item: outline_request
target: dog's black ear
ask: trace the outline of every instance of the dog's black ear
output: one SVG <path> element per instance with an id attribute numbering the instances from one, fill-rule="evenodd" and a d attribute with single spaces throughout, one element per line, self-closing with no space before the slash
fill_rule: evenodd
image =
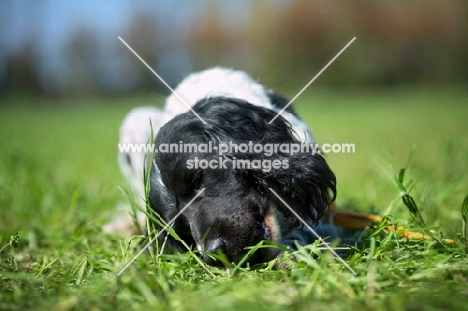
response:
<path id="1" fill-rule="evenodd" d="M 282 167 L 278 169 L 272 169 L 268 172 L 261 170 L 247 170 L 243 172 L 244 176 L 251 182 L 252 182 L 259 192 L 263 193 L 269 197 L 283 214 L 295 220 L 296 225 L 297 223 L 296 218 L 289 208 L 282 203 L 271 191 L 270 188 L 277 194 L 297 213 L 306 221 L 311 224 L 317 224 L 329 206 L 336 199 L 336 178 L 323 157 L 319 154 L 309 154 L 302 153 L 298 154 L 284 156 L 278 155 L 274 155 L 272 159 L 276 158 L 281 161 Z"/>

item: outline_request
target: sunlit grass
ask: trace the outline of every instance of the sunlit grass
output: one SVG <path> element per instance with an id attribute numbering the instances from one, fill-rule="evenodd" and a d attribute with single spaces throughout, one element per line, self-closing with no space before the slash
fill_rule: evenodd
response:
<path id="1" fill-rule="evenodd" d="M 310 126 L 319 142 L 344 142 L 356 144 L 357 154 L 331 154 L 326 157 L 337 175 L 339 188 L 338 203 L 352 209 L 386 215 L 398 225 L 436 235 L 437 239 L 452 238 L 456 244 L 444 244 L 431 239 L 422 242 L 397 240 L 394 235 L 374 234 L 346 260 L 359 274 L 355 276 L 327 252 L 317 257 L 317 247 L 313 245 L 294 254 L 288 253 L 282 257 L 279 264 L 271 263 L 257 267 L 217 268 L 201 266 L 190 253 L 181 255 L 143 254 L 118 279 L 116 273 L 135 255 L 134 242 L 102 233 L 100 227 L 111 218 L 116 205 L 129 199 L 119 188 L 128 189 L 118 168 L 116 156 L 119 125 L 127 111 L 134 106 L 159 104 L 159 98 L 53 100 L 22 99 L 15 108 L 16 98 L 8 99 L 10 106 L 0 109 L 0 250 L 0 310 L 44 309 L 63 310 L 121 309 L 126 310 L 171 309 L 188 310 L 310 310 L 366 309 L 462 310 L 466 305 L 468 274 L 468 263 L 463 236 L 462 204 L 468 192 L 468 134 L 468 94 L 460 91 L 440 92 L 435 91 L 353 92 L 339 93 L 316 91 L 312 88 L 296 101 L 297 110 Z M 401 199 L 402 187 L 413 199 L 426 224 L 421 227 Z M 415 145 L 414 154 L 400 185 L 396 180 Z"/>

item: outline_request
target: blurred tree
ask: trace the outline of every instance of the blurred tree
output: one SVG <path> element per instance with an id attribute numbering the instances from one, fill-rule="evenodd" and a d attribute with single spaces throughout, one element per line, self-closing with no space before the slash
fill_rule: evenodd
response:
<path id="1" fill-rule="evenodd" d="M 360 0 L 350 3 L 327 1 L 293 0 L 289 1 L 244 0 L 237 11 L 235 5 L 228 6 L 215 0 L 205 0 L 197 4 L 200 8 L 190 3 L 183 11 L 176 5 L 169 5 L 163 11 L 160 4 L 131 5 L 130 18 L 117 31 L 98 29 L 103 24 L 68 26 L 65 37 L 70 38 L 63 47 L 61 40 L 49 40 L 49 44 L 56 44 L 53 62 L 44 62 L 46 55 L 41 37 L 40 28 L 35 25 L 48 19 L 41 15 L 41 1 L 27 9 L 15 5 L 17 15 L 25 14 L 24 33 L 11 21 L 0 19 L 0 24 L 16 31 L 23 37 L 14 38 L 5 34 L 11 33 L 0 28 L 0 39 L 7 43 L 2 46 L 2 79 L 0 87 L 3 91 L 38 92 L 49 85 L 43 81 L 51 81 L 51 92 L 81 94 L 104 92 L 160 91 L 167 94 L 167 90 L 141 62 L 119 42 L 110 36 L 121 35 L 143 59 L 173 85 L 192 70 L 199 70 L 218 65 L 246 70 L 263 83 L 275 89 L 298 90 L 314 76 L 354 35 L 358 39 L 317 81 L 320 85 L 383 86 L 410 84 L 464 83 L 468 82 L 468 20 L 466 16 L 468 0 L 446 0 L 382 1 Z M 16 42 L 10 45 L 8 40 Z"/>
<path id="2" fill-rule="evenodd" d="M 391 2 L 357 1 L 349 4 L 320 1 L 297 0 L 283 3 L 279 6 L 272 6 L 263 1 L 256 1 L 253 7 L 252 32 L 246 36 L 261 57 L 262 63 L 261 69 L 274 84 L 287 85 L 288 81 L 309 81 L 352 37 L 357 36 L 357 40 L 320 78 L 320 84 L 380 85 L 385 86 L 412 83 L 435 83 L 460 81 L 461 76 L 466 76 L 467 69 L 459 68 L 458 63 L 468 63 L 468 46 L 464 44 L 468 25 L 463 13 L 468 11 L 468 2 L 455 0 L 446 2 L 434 1 Z"/>
<path id="3" fill-rule="evenodd" d="M 150 66 L 155 70 L 158 62 L 160 52 L 159 47 L 158 24 L 155 16 L 149 12 L 142 12 L 140 11 L 132 16 L 129 25 L 128 43 L 145 61 Z M 151 71 L 149 71 L 129 50 L 126 54 L 131 58 L 131 62 L 138 68 L 138 78 L 137 90 L 151 90 L 164 88 Z"/>
<path id="4" fill-rule="evenodd" d="M 234 37 L 232 33 L 223 28 L 222 22 L 220 18 L 218 3 L 211 1 L 207 7 L 203 17 L 194 24 L 190 30 L 189 48 L 196 63 L 196 68 L 203 69 L 217 65 L 228 65 L 232 66 L 234 64 L 226 64 L 224 61 L 224 55 L 237 48 L 241 38 Z"/>
<path id="5" fill-rule="evenodd" d="M 38 58 L 37 45 L 33 38 L 25 41 L 17 51 L 8 55 L 5 62 L 5 77 L 4 84 L 2 88 L 6 91 L 25 94 L 38 94 L 41 90 L 41 86 L 36 64 L 37 64 Z"/>
<path id="6" fill-rule="evenodd" d="M 94 32 L 91 29 L 83 27 L 77 27 L 73 33 L 69 42 L 66 48 L 66 59 L 64 64 L 60 71 L 61 77 L 65 82 L 62 85 L 61 93 L 71 94 L 76 95 L 93 93 L 99 91 L 99 86 L 97 78 L 99 76 L 97 70 L 99 70 L 98 63 L 98 57 L 99 43 Z"/>

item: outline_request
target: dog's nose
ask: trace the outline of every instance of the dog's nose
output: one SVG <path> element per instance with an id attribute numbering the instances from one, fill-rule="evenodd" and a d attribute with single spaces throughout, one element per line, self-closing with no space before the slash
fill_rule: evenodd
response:
<path id="1" fill-rule="evenodd" d="M 210 240 L 205 242 L 205 249 L 206 253 L 215 254 L 217 254 L 221 252 L 225 254 L 226 254 L 226 246 L 225 242 L 221 239 L 217 238 L 219 239 Z M 221 262 L 214 259 L 207 255 L 203 255 L 203 257 L 206 263 L 210 265 L 221 265 Z"/>

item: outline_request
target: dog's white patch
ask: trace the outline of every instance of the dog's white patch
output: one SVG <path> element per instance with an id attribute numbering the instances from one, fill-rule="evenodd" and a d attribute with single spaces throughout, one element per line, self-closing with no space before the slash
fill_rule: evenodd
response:
<path id="1" fill-rule="evenodd" d="M 217 67 L 203 71 L 191 74 L 178 85 L 175 92 L 192 108 L 200 99 L 220 96 L 241 99 L 257 106 L 264 107 L 278 112 L 282 109 L 273 106 L 268 96 L 265 87 L 254 80 L 244 72 L 220 67 Z M 315 141 L 306 124 L 291 113 L 284 111 L 281 115 L 290 122 L 298 140 L 311 143 Z M 170 115 L 177 115 L 189 111 L 189 109 L 176 95 L 172 94 L 166 100 L 165 112 Z"/>
<path id="2" fill-rule="evenodd" d="M 163 111 L 153 107 L 140 107 L 132 110 L 125 118 L 120 128 L 120 135 L 119 144 L 142 144 L 153 143 L 153 139 L 157 134 L 161 127 L 173 117 Z M 151 153 L 137 152 L 128 152 L 126 153 L 118 152 L 118 159 L 121 170 L 129 183 L 136 200 L 142 207 L 146 207 L 145 200 L 145 192 L 143 178 L 143 171 L 148 172 L 149 166 L 152 157 Z M 129 213 L 131 209 L 129 203 L 127 208 L 117 208 L 116 217 L 109 223 L 103 226 L 103 231 L 109 233 L 116 233 L 130 236 L 137 233 L 133 220 Z M 136 211 L 136 217 L 141 228 L 145 228 L 145 216 L 141 211 Z"/>
<path id="3" fill-rule="evenodd" d="M 173 118 L 163 111 L 159 109 L 151 107 L 140 107 L 132 110 L 125 118 L 120 129 L 120 144 L 152 144 L 154 138 L 157 134 L 161 126 Z M 143 204 L 145 195 L 143 180 L 143 174 L 144 170 L 148 171 L 149 167 L 149 162 L 152 157 L 152 153 L 134 152 L 123 153 L 119 152 L 118 157 L 120 168 L 127 179 L 130 183 L 132 189 Z"/>
<path id="4" fill-rule="evenodd" d="M 266 94 L 263 86 L 250 78 L 245 72 L 220 67 L 217 67 L 203 71 L 191 74 L 178 85 L 175 91 L 190 107 L 194 106 L 200 99 L 220 96 L 225 97 L 241 99 L 246 101 L 254 105 L 265 107 L 272 109 L 273 108 Z M 189 110 L 186 105 L 182 102 L 172 93 L 166 101 L 165 112 L 176 115 L 185 112 Z"/>

